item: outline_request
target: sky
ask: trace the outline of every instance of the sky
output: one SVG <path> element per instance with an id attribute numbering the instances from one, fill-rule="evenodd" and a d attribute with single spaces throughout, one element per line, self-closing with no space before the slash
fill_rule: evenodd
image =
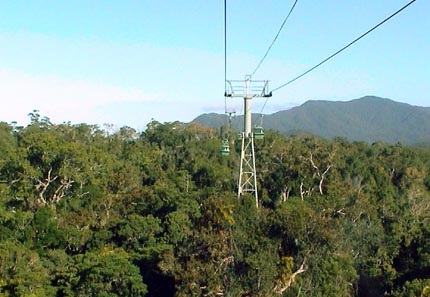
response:
<path id="1" fill-rule="evenodd" d="M 129 126 L 142 131 L 151 120 L 162 122 L 191 121 L 200 114 L 213 112 L 223 114 L 226 108 L 242 114 L 243 98 L 231 98 L 224 102 L 224 2 L 219 0 L 135 0 L 63 0 L 19 0 L 9 1 L 5 0 L 0 2 L 0 121 L 25 125 L 29 122 L 28 114 L 35 110 L 55 123 L 111 124 L 115 127 Z M 329 100 L 344 101 L 372 95 L 420 106 L 430 106 L 430 17 L 430 0 L 416 0 L 412 5 L 395 17 L 325 64 L 293 83 L 274 92 L 270 99 L 253 98 L 253 111 L 267 114 L 297 106 L 309 100 Z M 274 89 L 317 64 L 405 5 L 410 0 L 324 0 L 298 0 L 295 8 L 264 62 L 251 79 L 258 80 L 269 80 L 269 89 Z M 294 2 L 293 0 L 236 0 L 227 2 L 227 79 L 241 80 L 253 71 L 271 43 Z"/>

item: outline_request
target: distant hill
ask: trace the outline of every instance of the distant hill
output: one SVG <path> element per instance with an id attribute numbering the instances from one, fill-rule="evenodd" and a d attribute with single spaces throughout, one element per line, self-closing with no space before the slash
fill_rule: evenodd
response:
<path id="1" fill-rule="evenodd" d="M 264 127 L 285 134 L 293 134 L 310 133 L 325 138 L 344 137 L 350 140 L 371 142 L 380 141 L 391 143 L 401 142 L 407 144 L 415 144 L 430 143 L 430 108 L 409 105 L 388 99 L 371 96 L 345 102 L 321 101 L 308 101 L 298 107 L 264 116 Z M 204 125 L 218 128 L 225 123 L 225 115 L 211 113 L 201 115 L 192 121 Z M 238 130 L 242 127 L 243 116 L 236 116 L 232 122 L 232 126 Z M 253 115 L 254 122 L 260 115 Z"/>

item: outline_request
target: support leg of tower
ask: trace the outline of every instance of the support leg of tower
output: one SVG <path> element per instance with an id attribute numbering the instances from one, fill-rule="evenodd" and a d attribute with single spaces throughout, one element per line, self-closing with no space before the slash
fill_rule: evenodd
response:
<path id="1" fill-rule="evenodd" d="M 244 134 L 242 138 L 241 153 L 240 167 L 238 189 L 238 198 L 246 192 L 254 194 L 255 198 L 256 207 L 258 207 L 258 199 L 257 184 L 256 175 L 255 158 L 254 143 L 252 133 L 248 135 Z"/>

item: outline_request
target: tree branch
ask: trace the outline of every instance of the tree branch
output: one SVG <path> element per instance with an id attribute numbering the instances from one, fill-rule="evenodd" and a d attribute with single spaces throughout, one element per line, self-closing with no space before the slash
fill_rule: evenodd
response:
<path id="1" fill-rule="evenodd" d="M 325 175 L 327 174 L 329 170 L 332 166 L 331 164 L 329 165 L 328 166 L 326 170 L 325 170 L 321 176 L 321 178 L 319 184 L 319 191 L 322 196 L 323 194 L 323 188 L 322 190 L 324 179 L 325 179 Z"/>
<path id="2" fill-rule="evenodd" d="M 281 295 L 293 285 L 297 276 L 298 275 L 306 271 L 305 265 L 306 263 L 306 258 L 305 258 L 302 263 L 298 270 L 291 274 L 290 276 L 284 275 L 281 278 L 281 280 L 278 280 L 277 283 L 273 289 L 274 292 Z"/>

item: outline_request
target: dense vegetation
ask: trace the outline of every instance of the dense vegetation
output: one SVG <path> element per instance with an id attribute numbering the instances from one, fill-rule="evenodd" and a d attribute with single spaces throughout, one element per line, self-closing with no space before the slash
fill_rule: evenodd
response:
<path id="1" fill-rule="evenodd" d="M 430 107 L 420 107 L 372 96 L 344 102 L 322 101 L 309 101 L 299 106 L 287 110 L 264 116 L 264 127 L 279 132 L 285 135 L 300 134 L 306 133 L 316 135 L 325 139 L 332 139 L 336 137 L 344 137 L 352 141 L 364 141 L 370 143 L 377 141 L 383 141 L 389 143 L 401 142 L 407 144 L 413 144 L 430 143 Z M 219 128 L 224 122 L 225 115 L 215 114 L 204 114 L 193 120 L 205 126 Z M 233 124 L 237 129 L 244 123 L 241 115 L 233 119 Z M 257 121 L 259 115 L 253 115 Z"/>
<path id="2" fill-rule="evenodd" d="M 253 197 L 236 198 L 237 154 L 226 158 L 219 155 L 220 141 L 216 130 L 193 124 L 151 122 L 143 134 L 125 126 L 113 134 L 91 125 L 54 124 L 32 112 L 30 125 L 23 127 L 0 123 L 0 296 L 302 296 L 430 296 L 430 151 L 400 145 L 352 143 L 340 138 L 328 141 L 312 137 L 287 137 L 271 132 L 256 147 L 261 206 L 256 210 Z"/>

